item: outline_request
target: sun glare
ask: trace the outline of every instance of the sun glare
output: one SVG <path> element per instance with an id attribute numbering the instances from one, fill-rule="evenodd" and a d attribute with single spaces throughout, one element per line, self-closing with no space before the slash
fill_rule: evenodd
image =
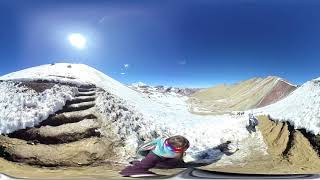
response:
<path id="1" fill-rule="evenodd" d="M 86 39 L 82 34 L 78 33 L 72 33 L 74 34 L 70 34 L 68 37 L 68 39 L 71 45 L 79 49 L 83 49 L 85 47 L 86 43 Z"/>

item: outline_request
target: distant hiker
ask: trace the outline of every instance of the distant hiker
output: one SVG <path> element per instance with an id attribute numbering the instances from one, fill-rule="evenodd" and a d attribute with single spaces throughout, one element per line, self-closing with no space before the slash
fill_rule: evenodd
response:
<path id="1" fill-rule="evenodd" d="M 249 115 L 249 125 L 246 126 L 246 127 L 250 134 L 253 132 L 256 132 L 256 126 L 258 125 L 258 121 L 255 116 L 251 113 Z"/>
<path id="2" fill-rule="evenodd" d="M 156 175 L 156 174 L 148 170 L 155 167 L 160 168 L 174 168 L 185 167 L 185 163 L 183 159 L 185 152 L 189 147 L 189 142 L 184 136 L 176 135 L 178 136 L 173 136 L 166 139 L 163 138 L 159 138 L 152 141 L 143 145 L 139 148 L 137 153 L 146 157 L 140 161 L 134 161 L 130 162 L 133 166 L 128 166 L 119 173 L 122 175 L 128 177 L 148 176 L 152 176 Z"/>

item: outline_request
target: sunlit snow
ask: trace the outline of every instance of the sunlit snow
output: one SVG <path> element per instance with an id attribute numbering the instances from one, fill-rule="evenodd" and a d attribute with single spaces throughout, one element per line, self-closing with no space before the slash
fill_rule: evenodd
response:
<path id="1" fill-rule="evenodd" d="M 233 115 L 196 115 L 189 112 L 188 104 L 186 103 L 187 97 L 172 93 L 165 94 L 157 93 L 150 95 L 135 91 L 95 69 L 82 64 L 71 64 L 59 63 L 59 64 L 39 66 L 8 74 L 0 78 L 2 80 L 18 79 L 31 80 L 43 79 L 64 82 L 71 82 L 76 84 L 91 83 L 103 89 L 119 99 L 114 101 L 126 107 L 130 108 L 130 112 L 123 113 L 120 119 L 113 123 L 114 127 L 114 131 L 118 133 L 118 136 L 125 139 L 125 148 L 119 149 L 118 153 L 123 153 L 124 158 L 134 155 L 137 145 L 143 140 L 150 140 L 156 136 L 160 136 L 165 137 L 178 134 L 186 136 L 190 140 L 191 146 L 187 153 L 191 156 L 203 151 L 209 150 L 223 142 L 230 140 L 241 149 L 230 157 L 224 157 L 225 161 L 218 161 L 231 163 L 234 161 L 240 161 L 246 158 L 250 153 L 250 148 L 256 148 L 262 152 L 266 152 L 266 148 L 264 145 L 261 135 L 258 133 L 253 137 L 248 133 L 245 127 L 248 121 L 247 114 L 241 116 Z M 96 100 L 97 106 L 102 112 L 111 105 L 107 98 L 102 93 Z M 67 98 L 64 98 L 59 107 L 45 112 L 52 112 L 60 108 Z M 14 124 L 20 118 L 7 120 Z M 108 116 L 116 116 L 117 112 L 111 112 Z M 1 101 L 5 103 L 9 101 L 1 97 Z M 132 121 L 133 117 L 137 117 L 138 121 Z M 35 122 L 43 120 L 45 118 L 38 118 Z M 24 126 L 16 126 L 19 128 L 24 128 Z M 8 132 L 5 128 L 2 132 Z M 55 96 L 53 99 L 60 99 Z M 20 108 L 18 111 L 25 110 Z M 40 109 L 39 112 L 44 112 Z"/>

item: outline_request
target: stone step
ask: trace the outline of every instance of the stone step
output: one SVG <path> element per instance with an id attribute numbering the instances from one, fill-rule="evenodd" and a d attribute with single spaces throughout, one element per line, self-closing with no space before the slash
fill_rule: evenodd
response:
<path id="1" fill-rule="evenodd" d="M 91 91 L 89 92 L 80 92 L 74 96 L 77 96 L 75 97 L 84 96 L 95 96 L 96 92 L 95 91 Z"/>
<path id="2" fill-rule="evenodd" d="M 96 97 L 94 96 L 78 96 L 80 97 L 76 97 L 71 100 L 66 102 L 66 105 L 74 104 L 79 103 L 86 102 L 95 101 Z"/>
<path id="3" fill-rule="evenodd" d="M 94 106 L 95 106 L 95 102 L 94 101 L 90 101 L 88 102 L 84 102 L 73 104 L 67 105 L 60 111 L 58 112 L 64 112 L 79 111 L 88 109 Z"/>
<path id="4" fill-rule="evenodd" d="M 97 89 L 93 88 L 88 88 L 90 89 L 84 88 L 78 88 L 78 92 L 87 92 L 94 91 Z"/>
<path id="5" fill-rule="evenodd" d="M 33 165 L 37 165 L 50 167 L 63 166 L 80 166 L 89 165 L 95 163 L 101 162 L 105 159 L 111 156 L 113 152 L 111 143 L 108 142 L 97 137 L 88 138 L 70 143 L 52 145 L 38 144 L 29 144 L 27 141 L 14 138 L 10 138 L 5 136 L 0 136 L 0 141 L 2 153 L 6 159 L 12 161 L 25 163 Z"/>
<path id="6" fill-rule="evenodd" d="M 102 124 L 96 119 L 84 119 L 84 120 L 74 123 L 65 124 L 58 126 L 44 126 L 37 128 L 32 128 L 15 131 L 14 133 L 9 134 L 9 137 L 23 139 L 29 141 L 33 141 L 38 142 L 44 144 L 55 144 L 71 142 L 94 136 L 98 136 L 101 134 L 100 133 L 96 131 L 100 126 Z"/>
<path id="7" fill-rule="evenodd" d="M 96 117 L 93 112 L 92 108 L 88 109 L 81 111 L 64 112 L 62 113 L 56 114 L 41 122 L 37 127 L 49 125 L 52 126 L 58 126 L 63 124 L 72 123 L 78 122 L 85 119 L 92 119 L 96 118 Z"/>
<path id="8" fill-rule="evenodd" d="M 97 87 L 93 84 L 85 84 L 81 85 L 77 88 L 86 89 L 90 89 L 95 88 Z"/>

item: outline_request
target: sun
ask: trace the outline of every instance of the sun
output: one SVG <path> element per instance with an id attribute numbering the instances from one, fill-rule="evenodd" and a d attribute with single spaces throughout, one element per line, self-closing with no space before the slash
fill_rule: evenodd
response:
<path id="1" fill-rule="evenodd" d="M 78 33 L 73 33 L 69 35 L 68 38 L 69 41 L 71 45 L 79 49 L 83 49 L 86 45 L 86 39 L 82 34 Z"/>

